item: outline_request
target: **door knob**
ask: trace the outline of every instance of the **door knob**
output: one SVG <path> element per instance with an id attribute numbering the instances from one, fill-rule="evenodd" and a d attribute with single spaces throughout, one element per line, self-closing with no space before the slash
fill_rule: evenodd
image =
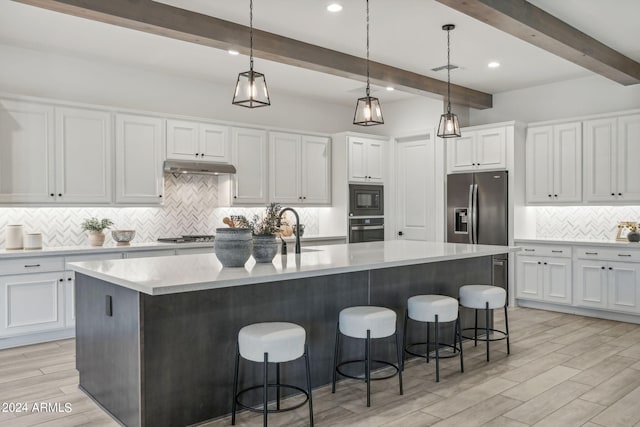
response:
<path id="1" fill-rule="evenodd" d="M 403 231 L 399 231 L 398 234 L 398 236 L 403 236 Z"/>

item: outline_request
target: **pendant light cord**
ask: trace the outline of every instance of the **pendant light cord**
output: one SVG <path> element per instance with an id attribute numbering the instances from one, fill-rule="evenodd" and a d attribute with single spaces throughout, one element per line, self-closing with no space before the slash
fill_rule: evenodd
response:
<path id="1" fill-rule="evenodd" d="M 448 100 L 447 113 L 449 114 L 451 113 L 450 92 L 450 69 L 451 71 L 450 62 L 450 29 L 447 29 L 447 74 L 448 72 L 447 89 Z"/>
<path id="2" fill-rule="evenodd" d="M 250 0 L 250 70 L 253 71 L 253 27 L 252 23 L 253 19 L 253 0 Z"/>
<path id="3" fill-rule="evenodd" d="M 368 98 L 370 95 L 370 80 L 369 57 L 369 4 L 369 0 L 366 0 L 366 69 L 367 79 L 366 94 Z"/>

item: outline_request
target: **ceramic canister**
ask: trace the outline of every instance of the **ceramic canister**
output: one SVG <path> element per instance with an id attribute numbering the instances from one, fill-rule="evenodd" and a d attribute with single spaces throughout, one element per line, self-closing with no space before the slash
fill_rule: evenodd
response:
<path id="1" fill-rule="evenodd" d="M 28 233 L 24 235 L 24 249 L 42 249 L 42 234 L 40 233 Z"/>
<path id="2" fill-rule="evenodd" d="M 7 225 L 6 234 L 6 249 L 23 249 L 23 225 Z"/>

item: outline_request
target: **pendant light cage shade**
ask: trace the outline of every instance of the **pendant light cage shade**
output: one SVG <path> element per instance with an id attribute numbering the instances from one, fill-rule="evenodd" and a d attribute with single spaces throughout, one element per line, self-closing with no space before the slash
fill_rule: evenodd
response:
<path id="1" fill-rule="evenodd" d="M 265 77 L 263 73 L 256 72 L 251 69 L 251 70 L 245 72 L 239 73 L 233 99 L 232 104 L 250 108 L 256 108 L 270 105 L 270 100 Z"/>
<path id="2" fill-rule="evenodd" d="M 368 126 L 384 124 L 379 98 L 367 96 L 358 99 L 354 116 L 353 125 Z"/>
<path id="3" fill-rule="evenodd" d="M 441 116 L 437 132 L 437 136 L 441 138 L 449 138 L 460 137 L 461 135 L 458 118 L 455 114 L 451 113 L 450 90 L 450 72 L 451 68 L 450 63 L 450 31 L 454 29 L 456 25 L 450 24 L 442 25 L 442 29 L 447 32 L 447 112 Z"/>
<path id="4" fill-rule="evenodd" d="M 460 137 L 461 135 L 459 123 L 457 115 L 449 112 L 442 115 L 441 116 L 437 132 L 437 136 L 441 138 L 447 138 Z"/>

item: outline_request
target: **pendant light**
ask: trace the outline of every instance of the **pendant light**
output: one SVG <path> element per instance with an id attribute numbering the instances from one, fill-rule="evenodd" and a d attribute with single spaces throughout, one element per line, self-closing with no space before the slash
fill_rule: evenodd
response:
<path id="1" fill-rule="evenodd" d="M 366 0 L 366 75 L 367 79 L 366 86 L 366 97 L 358 98 L 353 121 L 353 125 L 368 126 L 384 124 L 379 98 L 370 96 L 369 48 L 369 0 Z"/>
<path id="2" fill-rule="evenodd" d="M 448 24 L 442 27 L 443 30 L 447 31 L 447 112 L 441 116 L 437 132 L 437 136 L 443 138 L 447 138 L 460 137 L 461 135 L 458 118 L 455 114 L 451 113 L 450 90 L 450 31 L 454 29 L 456 25 Z"/>
<path id="3" fill-rule="evenodd" d="M 253 66 L 253 0 L 250 0 L 250 67 L 249 71 L 239 73 L 233 99 L 232 104 L 250 108 L 256 108 L 270 105 L 270 101 L 268 93 L 267 86 L 264 74 L 254 71 Z"/>

